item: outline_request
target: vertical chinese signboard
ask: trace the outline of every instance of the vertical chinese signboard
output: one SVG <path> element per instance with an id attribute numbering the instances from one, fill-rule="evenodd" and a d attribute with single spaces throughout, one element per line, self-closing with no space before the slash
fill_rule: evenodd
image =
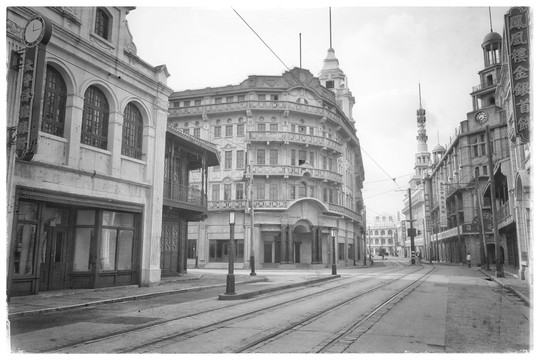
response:
<path id="1" fill-rule="evenodd" d="M 439 184 L 439 190 L 438 194 L 439 198 L 439 211 L 440 217 L 439 219 L 440 223 L 440 227 L 446 227 L 448 226 L 447 219 L 446 196 L 445 185 L 442 181 Z"/>
<path id="2" fill-rule="evenodd" d="M 514 129 L 516 134 L 523 142 L 528 143 L 530 139 L 529 129 L 530 127 L 530 54 L 528 7 L 516 7 L 510 9 L 505 16 L 506 36 L 509 54 L 509 66 L 514 115 Z"/>
<path id="3" fill-rule="evenodd" d="M 426 224 L 425 224 L 427 231 L 431 233 L 431 222 L 432 224 L 431 217 L 431 199 L 429 194 L 425 193 L 424 195 L 425 213 L 425 218 Z"/>
<path id="4" fill-rule="evenodd" d="M 41 118 L 41 100 L 44 87 L 46 63 L 45 62 L 46 46 L 52 34 L 52 26 L 49 20 L 41 16 L 36 16 L 28 21 L 24 31 L 24 37 L 23 42 L 26 46 L 23 65 L 22 81 L 19 110 L 16 141 L 16 153 L 18 158 L 23 160 L 30 161 L 37 152 L 39 134 Z"/>

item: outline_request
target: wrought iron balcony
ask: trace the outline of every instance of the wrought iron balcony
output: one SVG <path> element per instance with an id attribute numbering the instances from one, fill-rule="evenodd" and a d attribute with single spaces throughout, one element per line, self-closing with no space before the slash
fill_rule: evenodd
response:
<path id="1" fill-rule="evenodd" d="M 248 140 L 252 142 L 281 142 L 298 143 L 304 145 L 309 145 L 331 149 L 339 153 L 343 153 L 343 148 L 342 144 L 335 140 L 320 136 L 302 133 L 284 132 L 251 131 L 248 134 Z"/>
<path id="2" fill-rule="evenodd" d="M 299 177 L 306 176 L 316 178 L 322 180 L 331 181 L 339 183 L 343 183 L 343 175 L 329 170 L 318 169 L 305 166 L 279 165 L 252 165 L 252 171 L 254 176 L 295 176 Z"/>
<path id="3" fill-rule="evenodd" d="M 179 206 L 188 209 L 205 212 L 207 209 L 207 196 L 202 190 L 189 186 L 177 184 L 169 180 L 164 180 L 164 189 L 163 193 L 164 197 L 164 202 L 170 205 Z"/>
<path id="4" fill-rule="evenodd" d="M 233 112 L 251 110 L 274 110 L 291 111 L 315 115 L 331 120 L 347 131 L 349 136 L 356 137 L 356 131 L 351 123 L 336 113 L 324 107 L 298 103 L 290 101 L 273 101 L 247 100 L 246 101 L 230 102 L 215 104 L 211 104 L 183 107 L 169 107 L 169 113 L 171 117 L 180 116 L 200 115 L 204 117 L 207 114 Z"/>

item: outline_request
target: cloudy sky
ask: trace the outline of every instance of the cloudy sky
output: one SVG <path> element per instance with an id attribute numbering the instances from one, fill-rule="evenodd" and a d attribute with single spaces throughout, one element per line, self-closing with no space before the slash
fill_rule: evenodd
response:
<path id="1" fill-rule="evenodd" d="M 355 99 L 354 118 L 363 153 L 363 160 L 366 176 L 363 193 L 369 218 L 384 213 L 396 216 L 402 210 L 408 182 L 412 174 L 417 146 L 416 110 L 419 106 L 419 84 L 421 84 L 422 106 L 427 112 L 428 151 L 439 144 L 446 146 L 458 125 L 472 109 L 471 90 L 480 83 L 478 72 L 484 67 L 481 43 L 490 30 L 489 5 L 491 13 L 493 31 L 502 35 L 505 14 L 512 5 L 467 2 L 472 5 L 429 7 L 417 4 L 395 7 L 383 1 L 364 6 L 358 1 L 275 1 L 268 2 L 224 1 L 219 2 L 197 1 L 178 1 L 173 4 L 143 1 L 126 17 L 140 58 L 153 65 L 166 65 L 170 73 L 168 84 L 174 91 L 238 84 L 250 75 L 280 75 L 289 68 L 301 66 L 318 76 L 330 45 L 329 6 L 332 13 L 332 45 Z M 249 28 L 236 12 L 250 25 L 283 62 L 278 59 Z M 300 64 L 300 33 L 302 39 Z"/>

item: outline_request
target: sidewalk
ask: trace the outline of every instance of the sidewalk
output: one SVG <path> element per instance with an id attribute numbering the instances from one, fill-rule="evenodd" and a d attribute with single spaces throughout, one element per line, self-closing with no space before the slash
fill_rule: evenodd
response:
<path id="1" fill-rule="evenodd" d="M 187 273 L 177 277 L 164 278 L 159 285 L 148 287 L 140 287 L 136 285 L 96 289 L 68 289 L 42 292 L 36 295 L 12 297 L 7 305 L 8 309 L 8 318 L 74 309 L 96 305 L 148 298 L 156 296 L 215 288 L 222 288 L 224 294 L 226 289 L 226 278 L 227 270 L 215 269 L 189 269 Z M 334 279 L 340 275 L 332 275 L 327 271 L 316 271 L 312 270 L 300 271 L 259 271 L 256 276 L 250 276 L 250 270 L 235 270 L 235 295 L 227 295 L 224 299 L 246 299 L 264 293 L 307 284 Z M 253 286 L 245 286 L 249 284 Z"/>
<path id="2" fill-rule="evenodd" d="M 528 280 L 520 280 L 517 270 L 512 268 L 508 269 L 503 266 L 504 277 L 497 277 L 495 265 L 491 266 L 489 271 L 483 268 L 478 267 L 479 271 L 489 277 L 503 287 L 507 289 L 512 292 L 521 299 L 529 306 L 531 305 L 530 300 L 530 286 Z"/>

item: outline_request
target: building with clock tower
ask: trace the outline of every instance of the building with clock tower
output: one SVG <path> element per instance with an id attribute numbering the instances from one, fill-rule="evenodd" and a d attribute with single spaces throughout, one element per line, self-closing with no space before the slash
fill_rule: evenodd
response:
<path id="1" fill-rule="evenodd" d="M 428 231 L 432 231 L 433 252 L 436 260 L 454 263 L 464 263 L 467 253 L 471 253 L 473 264 L 478 265 L 487 263 L 494 264 L 496 259 L 496 242 L 499 246 L 498 253 L 505 266 L 515 266 L 516 241 L 511 238 L 512 227 L 510 223 L 504 225 L 507 235 L 499 236 L 500 241 L 495 241 L 491 203 L 491 196 L 489 176 L 491 165 L 497 181 L 495 182 L 497 202 L 504 203 L 508 193 L 506 179 L 510 171 L 507 126 L 495 91 L 501 75 L 501 58 L 502 38 L 498 33 L 491 30 L 485 37 L 481 45 L 485 67 L 479 71 L 480 83 L 471 90 L 472 110 L 467 115 L 467 119 L 461 122 L 446 147 L 439 146 L 433 151 L 432 168 L 426 183 L 426 191 L 431 203 L 430 217 L 432 225 Z M 480 222 L 481 217 L 485 219 L 483 228 Z"/>

